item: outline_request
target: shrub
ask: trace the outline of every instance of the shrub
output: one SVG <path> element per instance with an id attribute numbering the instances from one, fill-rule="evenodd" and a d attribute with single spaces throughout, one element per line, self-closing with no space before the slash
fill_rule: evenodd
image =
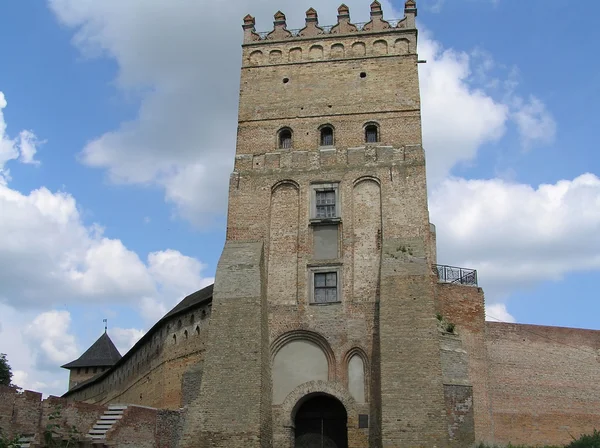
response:
<path id="1" fill-rule="evenodd" d="M 600 432 L 594 429 L 593 433 L 589 435 L 585 434 L 580 437 L 580 438 L 575 440 L 564 448 L 600 448 Z"/>

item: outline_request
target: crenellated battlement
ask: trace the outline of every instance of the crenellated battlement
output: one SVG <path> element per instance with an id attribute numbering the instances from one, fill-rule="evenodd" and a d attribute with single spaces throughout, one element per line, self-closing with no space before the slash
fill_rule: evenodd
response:
<path id="1" fill-rule="evenodd" d="M 312 7 L 306 11 L 305 26 L 300 29 L 287 29 L 286 18 L 285 14 L 279 10 L 274 16 L 274 26 L 272 31 L 257 32 L 255 28 L 255 17 L 247 15 L 242 26 L 244 30 L 244 44 L 267 43 L 271 41 L 286 41 L 305 38 L 317 38 L 336 37 L 340 35 L 369 33 L 376 32 L 387 32 L 397 30 L 415 30 L 415 18 L 417 14 L 416 2 L 412 0 L 405 1 L 404 18 L 384 20 L 380 2 L 376 0 L 370 5 L 370 21 L 361 23 L 351 23 L 349 8 L 343 3 L 338 9 L 337 24 L 323 26 L 319 24 L 317 11 Z"/>

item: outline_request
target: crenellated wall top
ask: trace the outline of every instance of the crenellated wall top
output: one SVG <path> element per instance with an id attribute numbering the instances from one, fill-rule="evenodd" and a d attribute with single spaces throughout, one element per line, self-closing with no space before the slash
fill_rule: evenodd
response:
<path id="1" fill-rule="evenodd" d="M 247 15 L 242 26 L 244 30 L 244 44 L 261 43 L 268 43 L 272 41 L 287 41 L 300 38 L 323 37 L 348 34 L 400 30 L 414 30 L 417 13 L 416 2 L 412 0 L 405 1 L 404 18 L 400 19 L 384 20 L 380 2 L 376 0 L 370 6 L 370 21 L 363 23 L 351 23 L 349 8 L 343 3 L 338 9 L 337 24 L 325 26 L 319 25 L 317 12 L 313 7 L 306 11 L 306 23 L 304 28 L 292 30 L 287 29 L 286 18 L 284 12 L 278 11 L 274 16 L 274 25 L 273 30 L 264 32 L 255 32 L 255 17 Z"/>

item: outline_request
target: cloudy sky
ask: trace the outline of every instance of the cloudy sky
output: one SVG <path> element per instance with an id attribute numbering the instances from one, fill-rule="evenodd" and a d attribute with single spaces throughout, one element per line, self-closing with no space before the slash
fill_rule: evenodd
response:
<path id="1" fill-rule="evenodd" d="M 259 31 L 271 29 L 273 12 L 284 10 L 290 28 L 301 28 L 306 8 L 317 6 L 321 24 L 334 23 L 338 3 L 327 0 L 228 0 L 103 0 L 3 1 L 0 26 L 0 352 L 7 354 L 19 386 L 62 395 L 67 385 L 67 372 L 57 367 L 78 357 L 103 331 L 102 319 L 109 318 L 109 333 L 123 354 L 156 320 L 184 296 L 211 283 L 224 240 L 226 189 L 235 147 L 242 16 L 255 14 Z M 439 263 L 476 268 L 488 302 L 488 319 L 600 329 L 597 285 L 600 280 L 600 159 L 598 145 L 600 86 L 597 64 L 588 58 L 600 38 L 596 20 L 600 7 L 591 1 L 567 7 L 564 2 L 541 0 L 419 0 L 419 33 L 420 72 L 431 219 L 437 224 Z M 353 21 L 367 21 L 368 0 L 348 0 Z M 401 18 L 403 4 L 383 1 L 386 18 Z"/>

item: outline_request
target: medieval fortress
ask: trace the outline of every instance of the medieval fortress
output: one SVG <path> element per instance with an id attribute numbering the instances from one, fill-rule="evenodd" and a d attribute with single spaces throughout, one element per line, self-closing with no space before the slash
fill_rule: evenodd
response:
<path id="1" fill-rule="evenodd" d="M 81 358 L 65 366 L 72 372 L 68 391 L 63 397 L 44 400 L 30 392 L 0 391 L 0 428 L 31 433 L 34 442 L 53 405 L 60 402 L 67 421 L 107 446 L 207 448 L 349 448 L 465 448 L 477 442 L 539 444 L 568 442 L 572 437 L 600 427 L 600 331 L 485 322 L 483 291 L 477 285 L 476 270 L 437 265 L 435 228 L 429 221 L 424 150 L 422 143 L 415 1 L 407 0 L 402 20 L 384 20 L 379 2 L 371 3 L 371 20 L 364 24 L 351 23 L 348 7 L 339 7 L 337 25 L 319 26 L 317 11 L 308 9 L 303 30 L 287 30 L 285 14 L 277 12 L 272 32 L 256 33 L 254 17 L 245 16 L 235 168 L 230 177 L 227 234 L 214 285 L 189 295 L 151 328 L 122 358 L 105 334 Z M 24 415 L 36 416 L 32 424 Z"/>

